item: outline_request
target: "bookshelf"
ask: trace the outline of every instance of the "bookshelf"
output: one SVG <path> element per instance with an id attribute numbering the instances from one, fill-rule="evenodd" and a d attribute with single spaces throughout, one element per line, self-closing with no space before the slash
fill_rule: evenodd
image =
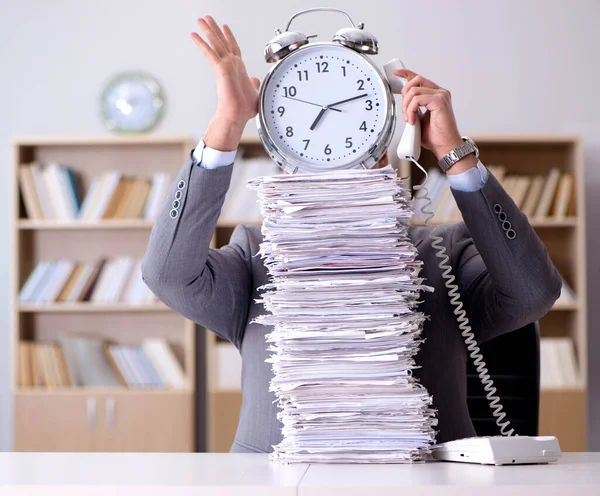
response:
<path id="1" fill-rule="evenodd" d="M 19 177 L 20 166 L 35 162 L 44 166 L 54 163 L 70 167 L 76 175 L 78 189 L 82 196 L 88 193 L 94 178 L 113 171 L 148 182 L 155 174 L 168 173 L 173 179 L 195 143 L 187 136 L 130 136 L 95 137 L 34 137 L 18 138 L 13 141 L 13 180 L 14 202 L 12 229 L 12 313 L 11 317 L 13 369 L 12 388 L 14 411 L 14 450 L 19 451 L 80 451 L 191 452 L 195 450 L 195 325 L 157 301 L 142 303 L 79 301 L 21 302 L 20 291 L 39 261 L 65 259 L 89 265 L 101 257 L 129 257 L 136 261 L 142 258 L 153 223 L 151 219 L 136 218 L 102 219 L 94 221 L 48 218 L 28 219 Z M 58 343 L 65 335 L 97 339 L 120 346 L 137 345 L 152 337 L 167 343 L 182 370 L 183 382 L 181 387 L 74 386 L 22 385 L 21 343 Z"/>
<path id="2" fill-rule="evenodd" d="M 486 165 L 502 165 L 506 170 L 506 174 L 545 175 L 554 167 L 562 173 L 571 173 L 574 179 L 573 204 L 569 215 L 561 218 L 537 217 L 531 219 L 531 224 L 547 247 L 551 258 L 577 297 L 574 301 L 558 302 L 540 323 L 541 338 L 558 337 L 570 338 L 574 344 L 576 365 L 582 382 L 576 387 L 561 387 L 543 388 L 541 394 L 540 433 L 558 436 L 563 451 L 585 451 L 587 442 L 586 421 L 587 315 L 585 252 L 585 209 L 581 145 L 577 137 L 560 135 L 541 136 L 473 135 L 481 151 L 481 160 Z M 235 434 L 241 402 L 238 380 L 240 361 L 237 351 L 211 333 L 206 333 L 207 423 L 207 451 L 228 452 Z M 213 247 L 225 246 L 236 224 L 260 224 L 260 219 L 234 219 L 220 218 L 213 239 Z M 245 138 L 241 145 L 245 156 L 266 156 L 260 142 L 255 138 Z M 422 173 L 405 161 L 398 164 L 401 176 L 409 178 L 413 185 L 422 181 Z M 424 149 L 420 162 L 425 168 L 436 167 L 435 157 Z M 223 370 L 223 360 L 231 370 L 225 379 L 217 377 Z"/>

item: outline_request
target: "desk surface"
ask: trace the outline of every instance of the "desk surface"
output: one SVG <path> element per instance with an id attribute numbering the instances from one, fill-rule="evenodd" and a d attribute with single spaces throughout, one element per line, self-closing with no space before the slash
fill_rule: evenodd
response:
<path id="1" fill-rule="evenodd" d="M 0 486 L 9 486 L 18 494 L 36 495 L 53 493 L 60 487 L 61 496 L 80 495 L 85 487 L 85 495 L 106 494 L 109 487 L 111 495 L 132 495 L 131 488 L 142 489 L 145 496 L 164 495 L 167 487 L 169 495 L 268 495 L 295 495 L 302 496 L 342 494 L 346 496 L 399 494 L 438 495 L 482 496 L 506 494 L 513 496 L 538 494 L 553 495 L 600 496 L 600 453 L 564 453 L 558 464 L 498 467 L 442 462 L 434 462 L 406 465 L 295 465 L 283 466 L 270 463 L 266 455 L 252 454 L 144 454 L 46 453 L 0 453 Z"/>

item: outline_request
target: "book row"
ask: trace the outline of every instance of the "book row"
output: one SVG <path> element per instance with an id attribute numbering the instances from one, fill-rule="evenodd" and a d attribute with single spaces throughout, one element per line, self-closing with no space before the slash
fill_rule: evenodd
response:
<path id="1" fill-rule="evenodd" d="M 569 173 L 562 173 L 556 168 L 550 169 L 547 175 L 533 175 L 507 174 L 504 166 L 488 166 L 488 168 L 504 188 L 516 204 L 530 219 L 537 220 L 551 219 L 562 220 L 575 215 L 575 188 L 573 175 Z M 436 168 L 428 170 L 429 180 L 427 186 L 430 198 L 432 202 L 430 209 L 434 214 L 434 220 L 438 222 L 459 222 L 463 218 L 452 194 L 448 178 Z M 418 200 L 420 195 L 418 193 L 414 219 L 423 221 L 426 217 L 420 210 L 424 202 Z"/>
<path id="2" fill-rule="evenodd" d="M 66 303 L 86 302 L 107 304 L 122 303 L 136 305 L 156 303 L 157 299 L 143 281 L 141 273 L 141 262 L 129 257 L 117 257 L 113 258 L 103 258 L 91 263 L 79 263 L 72 260 L 64 259 L 53 261 L 40 261 L 35 267 L 27 279 L 20 292 L 19 298 L 20 302 L 40 304 L 57 302 Z"/>
<path id="3" fill-rule="evenodd" d="M 20 165 L 19 172 L 20 188 L 27 217 L 34 220 L 48 219 L 65 220 L 99 221 L 105 219 L 154 219 L 163 203 L 171 186 L 171 178 L 169 174 L 163 173 L 154 174 L 151 179 L 128 177 L 118 172 L 106 172 L 92 179 L 84 198 L 81 193 L 80 180 L 72 168 L 56 164 L 42 165 L 36 163 Z"/>
<path id="4" fill-rule="evenodd" d="M 181 366 L 168 343 L 162 339 L 148 339 L 137 345 L 127 345 L 104 342 L 100 339 L 85 337 L 66 337 L 57 342 L 37 342 L 19 341 L 19 352 L 18 385 L 22 387 L 62 388 L 67 387 L 112 387 L 145 388 L 171 388 L 180 389 L 185 386 L 184 372 Z"/>
<path id="5" fill-rule="evenodd" d="M 540 386 L 543 388 L 577 388 L 582 386 L 582 380 L 577 363 L 573 341 L 567 337 L 547 337 L 540 340 Z"/>

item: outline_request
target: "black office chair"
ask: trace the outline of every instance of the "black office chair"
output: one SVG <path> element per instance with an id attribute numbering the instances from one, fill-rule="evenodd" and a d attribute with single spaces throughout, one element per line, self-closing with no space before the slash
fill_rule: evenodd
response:
<path id="1" fill-rule="evenodd" d="M 535 322 L 524 327 L 493 339 L 481 345 L 482 355 L 495 386 L 506 416 L 504 420 L 509 420 L 517 435 L 538 436 L 540 389 L 540 371 L 539 324 Z M 469 356 L 467 370 L 467 401 L 471 418 L 478 436 L 489 436 L 500 435 L 500 430 L 494 418 L 483 388 L 472 361 Z"/>

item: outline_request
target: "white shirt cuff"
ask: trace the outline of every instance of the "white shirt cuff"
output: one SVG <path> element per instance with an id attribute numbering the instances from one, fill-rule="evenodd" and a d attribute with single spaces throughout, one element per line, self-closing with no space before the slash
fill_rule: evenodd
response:
<path id="1" fill-rule="evenodd" d="M 447 175 L 451 188 L 458 191 L 467 192 L 474 192 L 480 190 L 486 183 L 488 176 L 488 171 L 479 160 L 476 167 L 459 174 Z"/>
<path id="2" fill-rule="evenodd" d="M 215 169 L 221 167 L 233 165 L 238 150 L 230 151 L 221 151 L 205 146 L 203 141 L 201 139 L 194 151 L 193 156 L 199 166 L 208 169 Z"/>

